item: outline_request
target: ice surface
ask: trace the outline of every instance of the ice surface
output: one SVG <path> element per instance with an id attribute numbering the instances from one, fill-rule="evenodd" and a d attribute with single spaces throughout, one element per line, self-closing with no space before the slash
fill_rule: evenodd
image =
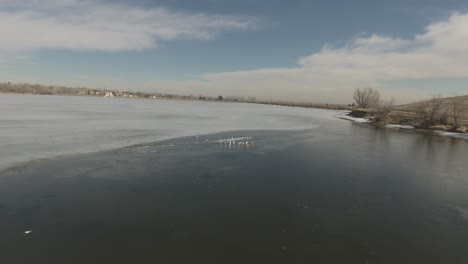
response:
<path id="1" fill-rule="evenodd" d="M 83 153 L 103 150 L 178 137 L 238 130 L 297 130 L 317 127 L 322 119 L 333 119 L 336 115 L 336 111 L 252 104 L 182 101 L 172 101 L 120 98 L 77 97 L 24 95 L 12 95 L 0 94 L 0 170 L 17 163 L 36 159 L 76 153 Z"/>

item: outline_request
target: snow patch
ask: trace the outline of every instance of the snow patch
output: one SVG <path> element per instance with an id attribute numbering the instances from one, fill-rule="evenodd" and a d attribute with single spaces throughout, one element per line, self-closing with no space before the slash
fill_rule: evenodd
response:
<path id="1" fill-rule="evenodd" d="M 343 111 L 338 115 L 337 116 L 338 118 L 351 121 L 357 123 L 371 123 L 371 120 L 370 120 L 366 118 L 360 118 L 354 117 L 347 115 L 352 111 Z"/>
<path id="2" fill-rule="evenodd" d="M 397 129 L 401 129 L 410 130 L 415 129 L 415 127 L 410 125 L 403 125 L 393 124 L 389 124 L 385 126 L 388 128 Z"/>

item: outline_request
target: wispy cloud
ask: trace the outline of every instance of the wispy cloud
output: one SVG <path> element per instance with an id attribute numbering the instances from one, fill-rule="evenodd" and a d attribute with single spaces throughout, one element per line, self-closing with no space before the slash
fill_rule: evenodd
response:
<path id="1" fill-rule="evenodd" d="M 246 30 L 255 27 L 255 19 L 248 17 L 215 15 L 200 13 L 190 13 L 178 12 L 163 8 L 146 8 L 139 6 L 131 6 L 127 4 L 103 1 L 79 0 L 27 0 L 23 1 L 9 0 L 0 0 L 0 33 L 2 37 L 0 44 L 0 52 L 4 54 L 48 49 L 75 50 L 115 51 L 138 50 L 156 48 L 159 42 L 183 39 L 191 39 L 204 40 L 214 38 L 218 33 L 228 30 Z"/>
<path id="2" fill-rule="evenodd" d="M 205 92 L 216 94 L 256 96 L 266 98 L 280 98 L 296 100 L 335 101 L 347 102 L 354 87 L 373 86 L 382 88 L 388 96 L 395 96 L 404 100 L 411 100 L 423 96 L 430 96 L 433 91 L 427 91 L 428 94 L 391 87 L 385 84 L 386 81 L 405 80 L 428 80 L 432 78 L 445 78 L 468 77 L 468 14 L 455 13 L 446 20 L 428 25 L 422 34 L 415 35 L 412 39 L 402 39 L 389 36 L 373 35 L 366 37 L 358 37 L 342 47 L 333 47 L 326 44 L 320 52 L 299 59 L 297 68 L 272 69 L 204 74 L 196 80 L 176 82 L 153 82 L 147 86 L 195 94 Z"/>

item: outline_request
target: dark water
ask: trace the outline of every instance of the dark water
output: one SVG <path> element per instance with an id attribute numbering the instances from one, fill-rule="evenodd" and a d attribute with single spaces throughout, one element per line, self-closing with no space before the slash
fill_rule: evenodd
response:
<path id="1" fill-rule="evenodd" d="M 14 168 L 0 173 L 0 263 L 468 263 L 468 142 L 421 134 L 363 127 L 342 121 L 331 121 L 318 129 L 292 132 L 264 131 L 244 131 L 205 136 L 185 138 L 88 155 L 79 155 L 35 162 Z M 249 147 L 230 147 L 206 141 L 232 137 L 252 136 L 254 143 Z M 31 234 L 24 234 L 24 230 L 32 230 Z"/>

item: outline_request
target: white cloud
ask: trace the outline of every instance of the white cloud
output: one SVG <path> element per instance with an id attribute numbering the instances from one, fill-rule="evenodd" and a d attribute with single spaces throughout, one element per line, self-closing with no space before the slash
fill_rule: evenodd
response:
<path id="1" fill-rule="evenodd" d="M 0 52 L 9 54 L 10 53 L 48 49 L 113 51 L 138 50 L 157 47 L 158 42 L 182 39 L 198 39 L 202 40 L 214 38 L 220 31 L 229 30 L 245 30 L 254 27 L 254 22 L 252 18 L 231 16 L 221 16 L 198 13 L 187 13 L 177 12 L 162 8 L 146 8 L 102 1 L 59 0 L 27 0 L 23 1 L 11 0 L 0 0 L 0 33 L 2 37 L 0 44 Z"/>
<path id="2" fill-rule="evenodd" d="M 299 67 L 286 69 L 262 69 L 251 71 L 246 71 L 204 74 L 197 80 L 174 82 L 153 82 L 146 85 L 149 87 L 164 88 L 170 91 L 197 94 L 202 93 L 253 96 L 268 98 L 324 102 L 328 101 L 349 102 L 352 90 L 357 87 L 372 86 L 380 88 L 389 96 L 395 96 L 400 102 L 413 100 L 426 96 L 431 96 L 434 90 L 427 90 L 426 94 L 401 87 L 395 88 L 385 84 L 386 81 L 407 80 L 429 80 L 433 78 L 449 78 L 468 77 L 468 14 L 456 14 L 450 16 L 448 20 L 430 24 L 421 35 L 416 35 L 411 39 L 405 39 L 376 35 L 356 38 L 343 47 L 337 48 L 326 45 L 320 52 L 298 59 Z M 441 87 L 441 91 L 447 91 L 446 87 Z"/>
<path id="3" fill-rule="evenodd" d="M 193 80 L 181 81 L 156 81 L 145 83 L 147 89 L 171 93 L 223 95 L 230 96 L 237 95 L 276 99 L 325 102 L 348 102 L 352 91 L 355 87 L 372 86 L 380 88 L 389 96 L 393 96 L 402 101 L 409 101 L 419 97 L 432 95 L 433 89 L 422 95 L 420 91 L 391 87 L 386 81 L 411 80 L 429 80 L 433 78 L 468 78 L 468 14 L 455 13 L 446 20 L 428 25 L 423 33 L 407 39 L 375 34 L 367 37 L 358 37 L 342 47 L 333 47 L 326 44 L 319 52 L 298 59 L 298 66 L 293 68 L 278 68 L 218 73 L 206 73 Z M 138 50 L 156 48 L 159 42 L 183 39 L 211 39 L 221 32 L 228 30 L 247 30 L 255 27 L 255 19 L 249 17 L 229 16 L 219 16 L 200 13 L 190 13 L 178 12 L 162 8 L 146 8 L 113 2 L 92 0 L 0 0 L 0 61 L 4 62 L 13 58 L 20 58 L 28 52 L 47 49 L 113 51 Z"/>

